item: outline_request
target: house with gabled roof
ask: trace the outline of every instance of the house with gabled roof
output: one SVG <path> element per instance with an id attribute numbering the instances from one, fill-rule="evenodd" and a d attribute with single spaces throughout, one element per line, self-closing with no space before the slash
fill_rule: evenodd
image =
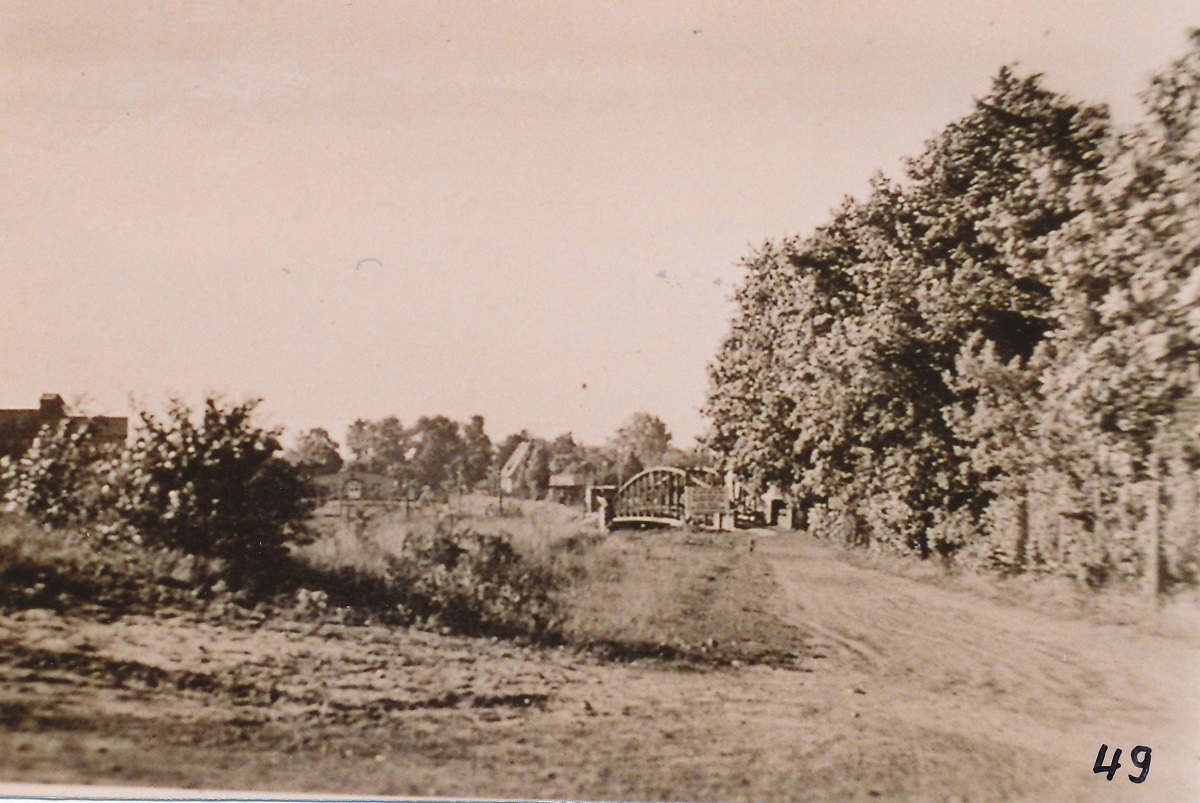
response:
<path id="1" fill-rule="evenodd" d="M 510 494 L 516 493 L 522 472 L 532 452 L 532 442 L 523 440 L 516 448 L 505 463 L 500 472 L 500 488 L 503 493 Z"/>

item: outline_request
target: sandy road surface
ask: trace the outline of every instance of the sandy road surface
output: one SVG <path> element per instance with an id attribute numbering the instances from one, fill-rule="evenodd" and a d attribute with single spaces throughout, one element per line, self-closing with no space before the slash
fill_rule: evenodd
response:
<path id="1" fill-rule="evenodd" d="M 1196 634 L 1156 635 L 1149 628 L 1070 621 L 854 565 L 829 548 L 802 536 L 757 534 L 754 553 L 734 545 L 729 557 L 752 562 L 738 583 L 756 576 L 772 593 L 753 602 L 794 627 L 798 659 L 794 665 L 696 669 L 647 661 L 616 665 L 559 651 L 385 628 L 302 624 L 280 621 L 214 624 L 182 616 L 126 617 L 110 623 L 45 612 L 0 615 L 0 779 L 15 782 L 81 783 L 396 795 L 520 798 L 720 800 L 908 799 L 923 800 L 1200 800 L 1200 741 L 1197 737 L 1200 648 Z M 686 594 L 686 603 L 723 611 L 746 592 L 705 577 L 703 593 Z M 1123 747 L 1123 768 L 1111 783 L 1090 770 L 1100 743 Z M 1154 749 L 1149 779 L 1140 786 L 1128 782 L 1128 751 L 1139 743 Z"/>
<path id="2" fill-rule="evenodd" d="M 863 732 L 878 724 L 886 732 L 890 725 L 957 746 L 988 745 L 976 755 L 962 757 L 963 789 L 969 789 L 972 772 L 986 778 L 996 771 L 989 753 L 1016 750 L 1017 763 L 1006 768 L 1035 797 L 1038 778 L 1061 795 L 1086 799 L 1200 800 L 1200 633 L 1166 638 L 1133 614 L 1121 625 L 1057 618 L 886 573 L 850 566 L 831 549 L 805 537 L 766 537 L 761 543 L 788 601 L 788 617 L 810 633 L 810 647 L 834 657 L 837 677 L 854 689 Z M 1090 770 L 1101 743 L 1123 747 L 1125 768 L 1111 783 Z M 1141 787 L 1128 782 L 1129 751 L 1138 744 L 1152 747 L 1151 772 Z M 930 758 L 914 744 L 914 762 Z"/>

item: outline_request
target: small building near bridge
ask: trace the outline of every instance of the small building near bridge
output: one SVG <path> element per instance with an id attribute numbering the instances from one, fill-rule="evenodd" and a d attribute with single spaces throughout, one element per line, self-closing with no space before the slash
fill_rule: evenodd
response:
<path id="1" fill-rule="evenodd" d="M 312 483 L 318 488 L 321 499 L 347 502 L 382 503 L 401 501 L 402 492 L 399 480 L 385 475 L 351 470 L 314 477 Z"/>
<path id="2" fill-rule="evenodd" d="M 550 475 L 548 495 L 551 500 L 566 505 L 575 505 L 584 503 L 585 493 L 589 485 L 587 477 L 576 473 L 560 473 Z"/>
<path id="3" fill-rule="evenodd" d="M 506 461 L 500 471 L 500 489 L 502 493 L 512 495 L 517 492 L 522 472 L 532 450 L 532 444 L 528 441 L 522 441 L 515 449 Z"/>

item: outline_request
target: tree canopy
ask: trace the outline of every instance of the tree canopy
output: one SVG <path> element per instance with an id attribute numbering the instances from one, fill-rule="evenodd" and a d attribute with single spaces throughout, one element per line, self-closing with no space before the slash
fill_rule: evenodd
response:
<path id="1" fill-rule="evenodd" d="M 1106 512 L 1080 513 L 1085 496 L 1092 507 L 1115 504 L 1117 482 L 1145 479 L 1157 437 L 1182 397 L 1197 393 L 1200 232 L 1197 132 L 1199 39 L 1193 35 L 1190 53 L 1159 76 L 1147 96 L 1149 118 L 1133 131 L 1114 131 L 1103 107 L 1075 102 L 1046 88 L 1040 78 L 1002 69 L 968 115 L 945 126 L 908 165 L 901 181 L 876 177 L 865 200 L 848 199 L 815 232 L 762 245 L 744 261 L 746 276 L 736 293 L 737 314 L 711 368 L 706 411 L 713 425 L 709 444 L 743 481 L 755 487 L 777 486 L 818 520 L 858 541 L 926 555 L 953 555 L 966 547 L 1018 569 L 1029 559 L 1076 569 L 1085 564 L 1110 571 L 1118 560 L 1104 550 L 1014 544 L 1030 532 L 1026 508 L 1031 492 L 1053 501 L 1053 532 L 1093 544 Z"/>
<path id="2" fill-rule="evenodd" d="M 314 428 L 303 433 L 298 437 L 295 445 L 284 456 L 303 473 L 312 476 L 316 476 L 336 473 L 342 468 L 344 461 L 339 451 L 339 446 L 324 428 Z"/>

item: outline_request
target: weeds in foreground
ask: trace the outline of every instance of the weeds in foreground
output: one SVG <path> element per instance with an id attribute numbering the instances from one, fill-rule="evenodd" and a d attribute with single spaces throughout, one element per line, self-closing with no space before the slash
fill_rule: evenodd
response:
<path id="1" fill-rule="evenodd" d="M 384 549 L 375 539 L 341 529 L 312 547 L 276 562 L 273 571 L 249 577 L 238 587 L 227 586 L 227 573 L 220 559 L 198 557 L 178 550 L 140 545 L 81 529 L 51 529 L 17 517 L 0 519 L 0 609 L 94 609 L 113 615 L 156 612 L 165 608 L 223 614 L 234 608 L 267 610 L 302 618 L 330 618 L 350 624 L 370 619 L 401 625 L 415 624 L 448 632 L 546 640 L 556 639 L 561 618 L 551 594 L 556 576 L 515 549 L 505 536 L 477 534 L 448 520 L 410 534 L 398 550 Z"/>
<path id="2" fill-rule="evenodd" d="M 294 584 L 305 590 L 325 593 L 330 608 L 354 613 L 458 633 L 555 640 L 562 617 L 551 595 L 558 578 L 545 565 L 516 549 L 504 535 L 481 534 L 447 516 L 428 525 L 413 527 L 399 536 L 343 527 L 296 555 Z"/>
<path id="3" fill-rule="evenodd" d="M 679 533 L 604 535 L 582 517 L 550 509 L 542 518 L 490 520 L 483 516 L 419 516 L 404 522 L 382 516 L 364 528 L 348 521 L 325 526 L 322 536 L 276 563 L 272 570 L 231 589 L 220 561 L 68 528 L 53 530 L 12 517 L 0 522 L 0 609 L 47 608 L 105 616 L 172 611 L 222 620 L 272 616 L 342 625 L 373 623 L 421 627 L 435 632 L 507 638 L 533 643 L 566 645 L 609 660 L 649 658 L 690 663 L 780 662 L 798 645 L 762 601 L 773 592 L 770 581 L 730 538 L 698 545 Z"/>
<path id="4" fill-rule="evenodd" d="M 213 561 L 184 554 L 176 550 L 149 548 L 85 529 L 49 529 L 12 515 L 0 517 L 0 609 L 48 608 L 59 611 L 82 606 L 114 612 L 152 612 L 167 607 L 196 606 L 220 591 L 222 567 Z"/>

